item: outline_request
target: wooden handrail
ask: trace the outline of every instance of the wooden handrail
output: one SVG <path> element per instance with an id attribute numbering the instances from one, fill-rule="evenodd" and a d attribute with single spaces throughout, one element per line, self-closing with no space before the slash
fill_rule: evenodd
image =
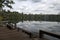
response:
<path id="1" fill-rule="evenodd" d="M 43 36 L 43 34 L 45 34 L 55 37 L 60 39 L 60 35 L 49 32 L 41 30 L 39 32 L 39 38 L 42 38 Z"/>
<path id="2" fill-rule="evenodd" d="M 32 33 L 20 28 L 17 28 L 19 32 L 19 30 L 20 30 L 28 35 L 29 35 L 30 38 L 32 38 Z"/>

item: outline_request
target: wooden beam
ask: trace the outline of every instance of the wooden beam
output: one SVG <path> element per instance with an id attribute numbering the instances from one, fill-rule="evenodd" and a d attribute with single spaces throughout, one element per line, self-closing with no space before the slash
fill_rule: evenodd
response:
<path id="1" fill-rule="evenodd" d="M 60 35 L 49 32 L 41 30 L 39 32 L 39 38 L 42 38 L 43 36 L 43 34 L 45 34 L 55 37 L 60 39 Z"/>
<path id="2" fill-rule="evenodd" d="M 19 33 L 19 29 L 20 30 L 28 35 L 29 35 L 30 38 L 32 38 L 32 33 L 28 31 L 21 28 L 17 28 L 17 29 Z"/>

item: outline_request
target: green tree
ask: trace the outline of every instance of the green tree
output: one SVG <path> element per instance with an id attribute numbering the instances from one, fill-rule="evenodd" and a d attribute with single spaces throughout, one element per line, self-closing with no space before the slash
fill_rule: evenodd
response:
<path id="1" fill-rule="evenodd" d="M 11 4 L 14 4 L 13 0 L 0 0 L 0 11 L 4 8 L 2 7 L 8 6 L 6 7 L 12 8 Z"/>
<path id="2" fill-rule="evenodd" d="M 4 17 L 0 16 L 0 21 L 4 19 L 2 18 Z"/>

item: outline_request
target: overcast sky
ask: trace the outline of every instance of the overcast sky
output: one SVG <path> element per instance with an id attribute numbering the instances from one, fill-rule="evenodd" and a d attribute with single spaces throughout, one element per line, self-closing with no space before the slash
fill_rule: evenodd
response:
<path id="1" fill-rule="evenodd" d="M 30 13 L 33 14 L 31 13 L 36 14 L 41 14 L 39 13 L 46 14 L 58 14 L 60 10 L 60 0 L 14 0 L 15 4 L 12 5 L 13 9 L 10 9 L 16 11 L 21 12 L 28 13 L 26 14 Z"/>

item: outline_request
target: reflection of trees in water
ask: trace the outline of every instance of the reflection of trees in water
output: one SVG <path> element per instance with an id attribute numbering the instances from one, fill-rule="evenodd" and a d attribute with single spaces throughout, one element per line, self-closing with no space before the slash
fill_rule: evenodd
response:
<path id="1" fill-rule="evenodd" d="M 4 11 L 0 12 L 4 14 L 3 15 L 1 14 L 0 16 L 4 17 L 3 18 L 3 20 L 5 20 L 9 21 L 13 23 L 18 23 L 16 22 L 23 21 L 21 22 L 29 20 L 30 21 L 35 21 L 33 20 L 38 21 L 55 21 L 59 22 L 60 20 L 60 15 L 47 15 L 35 14 L 26 14 L 15 12 L 11 12 L 9 11 L 5 12 L 7 11 L 2 12 Z"/>

